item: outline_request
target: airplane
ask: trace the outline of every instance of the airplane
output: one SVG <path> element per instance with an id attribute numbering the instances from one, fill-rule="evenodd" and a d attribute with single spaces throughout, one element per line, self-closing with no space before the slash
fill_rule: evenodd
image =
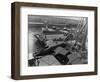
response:
<path id="1" fill-rule="evenodd" d="M 69 61 L 68 55 L 70 55 L 71 54 L 73 49 L 75 50 L 76 49 L 77 50 L 76 46 L 75 48 L 76 45 L 81 47 L 81 45 L 77 45 L 77 41 L 78 43 L 77 39 L 78 39 L 76 36 L 76 40 L 74 44 L 71 44 L 66 41 L 68 41 L 68 37 L 72 36 L 74 35 L 71 35 L 70 31 L 69 33 L 63 32 L 55 28 L 50 28 L 50 29 L 60 32 L 67 35 L 66 36 L 66 37 L 62 43 L 57 44 L 50 46 L 49 44 L 49 47 L 46 43 L 47 40 L 44 34 L 44 39 L 43 37 L 42 39 L 40 34 L 35 34 L 34 36 L 37 40 L 41 46 L 42 47 L 38 52 L 34 53 L 33 52 L 34 59 L 33 60 L 34 66 L 39 66 L 39 59 L 41 59 L 41 58 L 46 56 L 49 55 L 53 55 L 58 61 L 61 65 L 67 65 Z M 84 27 L 84 24 L 80 31 L 76 34 L 78 36 L 79 33 L 82 32 L 82 31 Z M 46 29 L 48 29 L 48 25 L 46 25 Z M 36 63 L 37 61 L 37 65 Z"/>

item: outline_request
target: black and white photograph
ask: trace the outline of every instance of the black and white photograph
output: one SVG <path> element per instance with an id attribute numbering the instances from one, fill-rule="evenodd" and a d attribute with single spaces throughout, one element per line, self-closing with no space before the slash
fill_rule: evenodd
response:
<path id="1" fill-rule="evenodd" d="M 28 49 L 28 65 L 29 67 L 36 66 L 49 66 L 66 65 L 75 65 L 84 64 L 88 64 L 88 17 L 84 17 L 70 16 L 59 16 L 35 15 L 28 15 Z"/>
<path id="2" fill-rule="evenodd" d="M 28 79 L 48 78 L 61 77 L 77 76 L 92 75 L 97 75 L 97 57 L 98 59 L 97 52 L 97 30 L 98 32 L 97 25 L 97 7 L 89 6 L 68 5 L 54 4 L 31 3 L 23 2 L 15 2 L 13 3 L 12 4 L 12 22 L 11 33 L 12 41 L 11 68 L 11 72 L 12 78 L 17 80 Z"/>

